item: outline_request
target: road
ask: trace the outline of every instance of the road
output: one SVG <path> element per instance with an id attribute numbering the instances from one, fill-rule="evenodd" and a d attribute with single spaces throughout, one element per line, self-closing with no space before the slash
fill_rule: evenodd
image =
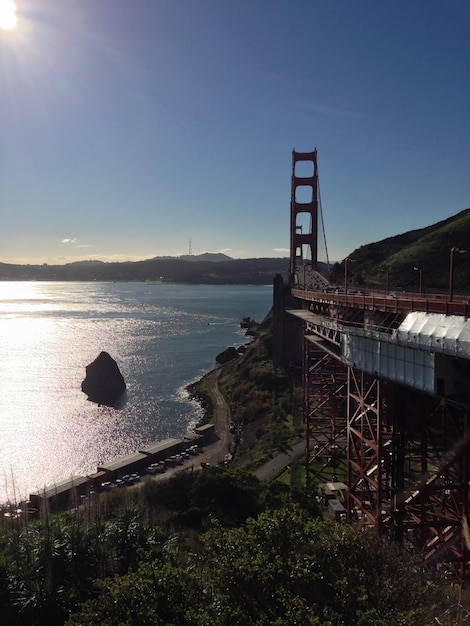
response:
<path id="1" fill-rule="evenodd" d="M 219 367 L 208 374 L 206 378 L 206 384 L 214 402 L 214 417 L 215 429 L 217 440 L 208 446 L 203 454 L 198 457 L 198 462 L 208 462 L 212 465 L 216 465 L 223 460 L 228 451 L 233 439 L 233 435 L 229 432 L 230 412 L 224 397 L 220 391 L 218 383 L 221 372 L 223 368 Z M 287 465 L 294 462 L 303 457 L 305 450 L 305 440 L 301 439 L 286 452 L 278 455 L 270 461 L 256 470 L 254 474 L 258 479 L 263 480 L 270 478 Z"/>
<path id="2" fill-rule="evenodd" d="M 186 461 L 183 466 L 169 469 L 163 474 L 151 477 L 155 480 L 160 480 L 182 471 L 193 471 L 202 469 L 201 463 L 208 463 L 213 466 L 223 462 L 233 441 L 233 435 L 229 432 L 230 418 L 230 410 L 220 389 L 218 383 L 223 366 L 219 366 L 206 375 L 205 382 L 213 400 L 214 422 L 215 435 L 213 441 L 205 445 L 202 453 Z M 301 439 L 286 452 L 278 455 L 266 464 L 255 470 L 254 475 L 261 481 L 271 477 L 284 467 L 296 461 L 304 455 L 305 449 L 305 440 Z"/>
<path id="3" fill-rule="evenodd" d="M 265 464 L 254 471 L 254 475 L 260 480 L 265 480 L 271 477 L 284 467 L 295 462 L 304 456 L 305 452 L 305 440 L 301 439 L 289 449 L 286 453 L 282 453 L 278 455 L 270 461 Z"/>
<path id="4" fill-rule="evenodd" d="M 214 425 L 216 441 L 207 446 L 206 450 L 201 456 L 206 456 L 201 461 L 209 462 L 212 466 L 224 461 L 225 456 L 229 451 L 234 436 L 229 432 L 230 418 L 230 410 L 219 388 L 218 381 L 223 368 L 220 366 L 209 373 L 206 377 L 205 381 L 208 389 L 213 399 L 214 421 Z"/>

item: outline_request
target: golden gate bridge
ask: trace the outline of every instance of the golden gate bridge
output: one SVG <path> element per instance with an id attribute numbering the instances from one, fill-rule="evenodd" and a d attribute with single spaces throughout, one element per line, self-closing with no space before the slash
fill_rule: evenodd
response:
<path id="1" fill-rule="evenodd" d="M 286 286 L 280 277 L 275 278 L 274 317 L 274 361 L 286 365 L 302 353 L 303 415 L 305 426 L 305 461 L 307 481 L 318 478 L 326 467 L 337 467 L 339 458 L 345 459 L 345 516 L 349 523 L 360 523 L 420 551 L 426 565 L 450 565 L 458 581 L 462 582 L 467 574 L 469 493 L 470 325 L 470 297 L 453 294 L 452 284 L 454 247 L 450 252 L 451 265 L 449 294 L 428 294 L 366 289 L 359 292 L 348 286 L 348 257 L 344 264 L 344 285 L 333 287 L 318 268 L 319 195 L 317 149 L 307 153 L 293 151 L 290 214 L 290 281 Z"/>

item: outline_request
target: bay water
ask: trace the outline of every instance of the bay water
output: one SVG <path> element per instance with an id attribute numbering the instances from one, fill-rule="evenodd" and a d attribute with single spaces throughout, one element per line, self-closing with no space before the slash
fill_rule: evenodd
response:
<path id="1" fill-rule="evenodd" d="M 183 437 L 201 417 L 201 406 L 189 398 L 185 388 L 216 366 L 215 357 L 229 346 L 237 347 L 249 341 L 239 323 L 242 317 L 249 316 L 260 323 L 272 307 L 272 285 L 261 286 L 227 285 L 216 286 L 137 283 L 0 282 L 0 502 L 19 501 L 33 491 L 71 477 L 95 472 L 98 465 L 120 455 L 131 454 L 146 445 L 170 437 Z M 101 406 L 89 401 L 81 389 L 86 366 L 105 350 L 115 359 L 127 385 L 126 402 L 120 409 Z"/>

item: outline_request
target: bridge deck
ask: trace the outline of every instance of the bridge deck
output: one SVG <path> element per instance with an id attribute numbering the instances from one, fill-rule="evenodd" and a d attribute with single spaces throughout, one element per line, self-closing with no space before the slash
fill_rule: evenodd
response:
<path id="1" fill-rule="evenodd" d="M 468 296 L 453 296 L 452 301 L 444 294 L 427 294 L 423 295 L 405 292 L 389 292 L 370 290 L 359 292 L 337 293 L 294 288 L 292 290 L 292 295 L 300 300 L 335 305 L 347 306 L 365 310 L 373 310 L 385 312 L 402 312 L 421 311 L 431 313 L 438 313 L 450 315 L 462 315 L 466 317 L 470 316 L 470 300 Z"/>

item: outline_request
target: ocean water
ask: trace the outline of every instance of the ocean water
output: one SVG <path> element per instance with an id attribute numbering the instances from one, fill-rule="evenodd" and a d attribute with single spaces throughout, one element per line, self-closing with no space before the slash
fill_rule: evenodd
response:
<path id="1" fill-rule="evenodd" d="M 239 323 L 245 315 L 261 322 L 272 306 L 272 286 L 195 286 L 137 283 L 0 282 L 0 502 L 23 499 L 31 492 L 72 476 L 95 472 L 97 465 L 117 456 L 134 452 L 140 447 L 170 437 L 182 437 L 201 417 L 200 406 L 188 398 L 185 387 L 215 367 L 215 356 L 229 346 L 238 346 L 248 341 Z M 124 406 L 118 409 L 98 405 L 89 401 L 81 389 L 86 367 L 104 349 L 116 360 L 127 384 L 127 397 Z"/>

